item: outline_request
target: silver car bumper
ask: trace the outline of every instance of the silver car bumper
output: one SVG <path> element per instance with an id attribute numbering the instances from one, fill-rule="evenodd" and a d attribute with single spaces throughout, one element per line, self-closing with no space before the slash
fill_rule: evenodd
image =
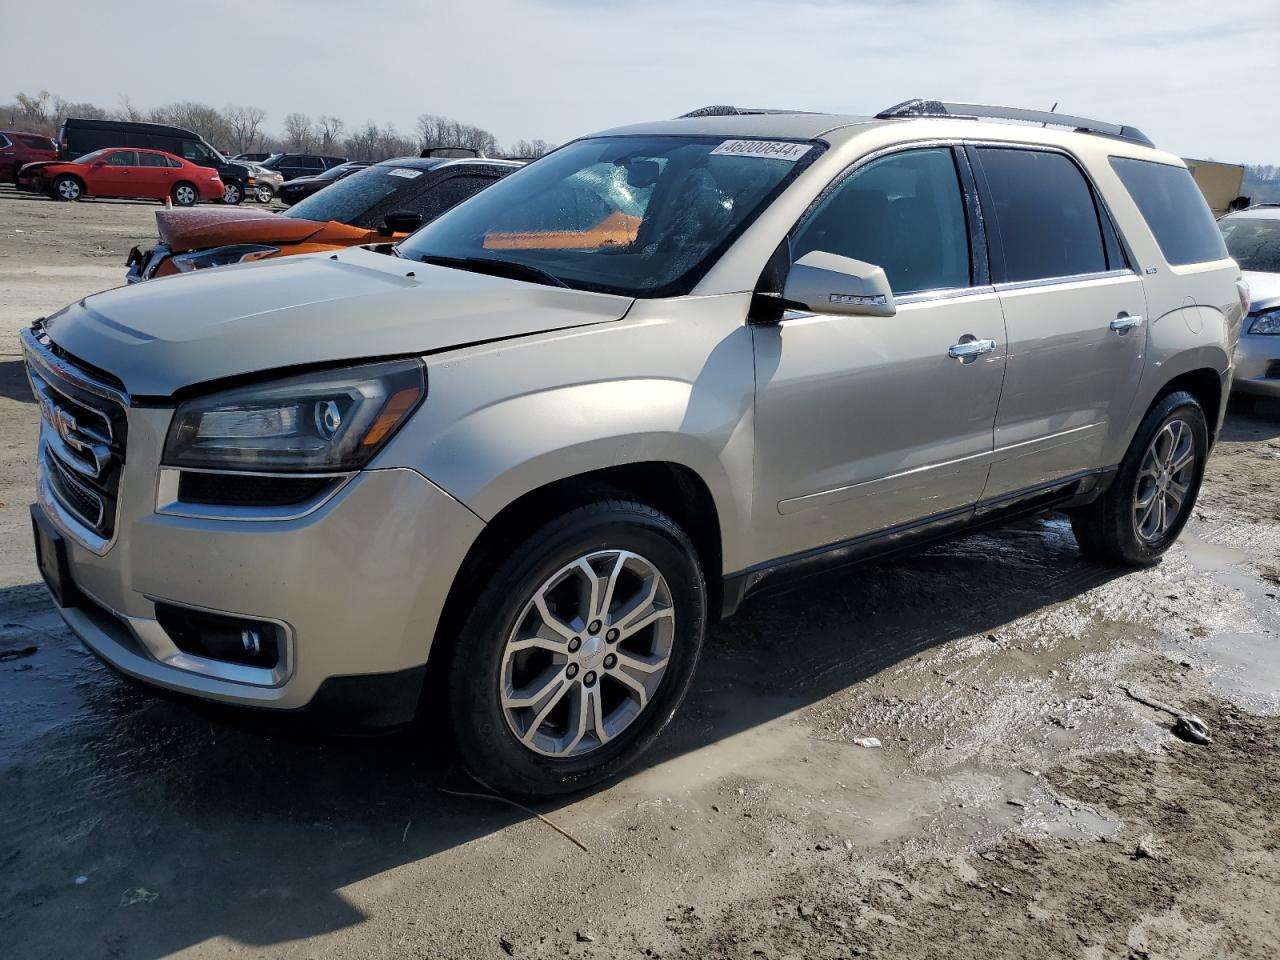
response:
<path id="1" fill-rule="evenodd" d="M 1262 335 L 1245 333 L 1241 336 L 1234 357 L 1234 368 L 1233 390 L 1242 393 L 1274 397 L 1280 397 L 1280 335 Z"/>
<path id="2" fill-rule="evenodd" d="M 111 530 L 92 531 L 69 502 L 50 458 L 67 455 L 58 433 L 57 408 L 42 411 L 38 508 L 65 544 L 65 572 L 80 600 L 61 611 L 68 625 L 93 652 L 119 672 L 152 685 L 222 703 L 290 710 L 308 706 L 329 679 L 407 672 L 425 665 L 439 616 L 456 573 L 484 522 L 416 471 L 399 468 L 371 469 L 357 474 L 313 502 L 292 506 L 274 515 L 260 507 L 212 507 L 176 502 L 158 464 L 172 409 L 130 406 L 126 396 L 107 386 L 128 419 Z M 278 625 L 283 642 L 278 662 L 269 669 L 196 655 L 180 646 L 161 623 L 156 604 Z M 56 359 L 28 333 L 23 334 L 29 369 L 56 390 L 65 388 Z"/>

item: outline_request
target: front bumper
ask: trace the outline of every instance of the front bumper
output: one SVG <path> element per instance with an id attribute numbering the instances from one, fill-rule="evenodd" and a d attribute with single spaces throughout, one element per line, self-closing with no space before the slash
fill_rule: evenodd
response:
<path id="1" fill-rule="evenodd" d="M 1241 336 L 1234 355 L 1234 375 L 1232 390 L 1241 393 L 1273 397 L 1280 397 L 1280 335 L 1263 335 L 1246 333 Z"/>
<path id="2" fill-rule="evenodd" d="M 262 508 L 211 508 L 172 502 L 157 467 L 172 411 L 166 408 L 127 406 L 128 429 L 113 536 L 108 543 L 94 537 L 58 499 L 44 468 L 48 427 L 42 429 L 38 507 L 66 541 L 66 572 L 83 601 L 61 611 L 68 625 L 93 652 L 122 674 L 153 686 L 223 704 L 293 712 L 325 699 L 338 699 L 352 716 L 368 715 L 385 724 L 405 708 L 406 697 L 390 695 L 424 670 L 439 617 L 456 573 L 484 523 L 474 514 L 414 470 L 395 468 L 365 470 L 313 502 L 270 517 Z M 196 656 L 179 648 L 157 617 L 157 603 L 277 624 L 284 639 L 280 661 L 271 669 Z M 34 354 L 31 338 L 23 334 L 28 360 L 44 378 L 55 374 Z"/>

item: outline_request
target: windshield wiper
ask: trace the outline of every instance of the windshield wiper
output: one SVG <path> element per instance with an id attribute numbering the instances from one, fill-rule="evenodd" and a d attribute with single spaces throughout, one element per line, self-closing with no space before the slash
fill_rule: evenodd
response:
<path id="1" fill-rule="evenodd" d="M 542 284 L 567 288 L 569 286 L 563 280 L 540 268 L 519 262 L 477 257 L 452 257 L 427 254 L 420 258 L 424 263 L 514 279 L 520 279 Z"/>

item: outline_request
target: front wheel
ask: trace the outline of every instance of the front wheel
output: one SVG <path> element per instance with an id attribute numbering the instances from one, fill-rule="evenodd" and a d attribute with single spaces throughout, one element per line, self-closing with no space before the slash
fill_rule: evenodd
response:
<path id="1" fill-rule="evenodd" d="M 1143 419 L 1110 487 L 1097 501 L 1071 513 L 1073 531 L 1084 554 L 1112 563 L 1142 566 L 1154 563 L 1174 543 L 1191 514 L 1202 480 L 1208 453 L 1208 426 L 1201 407 L 1191 394 L 1179 390 L 1162 398 Z"/>
<path id="2" fill-rule="evenodd" d="M 241 186 L 238 182 L 232 181 L 224 184 L 224 191 L 222 200 L 225 204 L 232 205 L 237 205 L 243 200 L 243 191 Z"/>
<path id="3" fill-rule="evenodd" d="M 648 506 L 630 501 L 605 501 L 573 510 L 552 522 L 509 551 L 475 599 L 453 650 L 447 681 L 451 722 L 462 761 L 478 779 L 496 789 L 524 796 L 546 796 L 583 789 L 607 779 L 633 762 L 659 735 L 685 696 L 701 649 L 706 619 L 706 586 L 689 537 L 671 518 Z"/>
<path id="4" fill-rule="evenodd" d="M 83 197 L 83 185 L 76 177 L 68 175 L 61 175 L 54 180 L 51 192 L 54 199 L 66 201 L 77 201 Z"/>

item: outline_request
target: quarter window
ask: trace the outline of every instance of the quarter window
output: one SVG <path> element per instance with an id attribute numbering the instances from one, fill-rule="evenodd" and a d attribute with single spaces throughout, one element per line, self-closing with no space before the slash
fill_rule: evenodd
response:
<path id="1" fill-rule="evenodd" d="M 1078 168 L 1067 156 L 1053 152 L 999 148 L 977 149 L 988 184 L 1002 248 L 1005 269 L 995 279 L 1016 282 L 1105 272 L 1108 268 L 1099 210 L 1092 189 Z"/>
<path id="2" fill-rule="evenodd" d="M 882 267 L 894 293 L 900 295 L 931 290 L 966 287 L 970 284 L 969 242 L 963 201 L 953 153 L 949 148 L 910 150 L 873 161 L 841 182 L 799 227 L 791 242 L 794 259 L 816 250 L 841 255 Z"/>
<path id="3" fill-rule="evenodd" d="M 1135 202 L 1153 234 L 1167 262 L 1173 266 L 1221 260 L 1228 256 L 1221 234 L 1205 199 L 1187 168 L 1137 159 L 1112 157 L 1111 165 Z"/>

